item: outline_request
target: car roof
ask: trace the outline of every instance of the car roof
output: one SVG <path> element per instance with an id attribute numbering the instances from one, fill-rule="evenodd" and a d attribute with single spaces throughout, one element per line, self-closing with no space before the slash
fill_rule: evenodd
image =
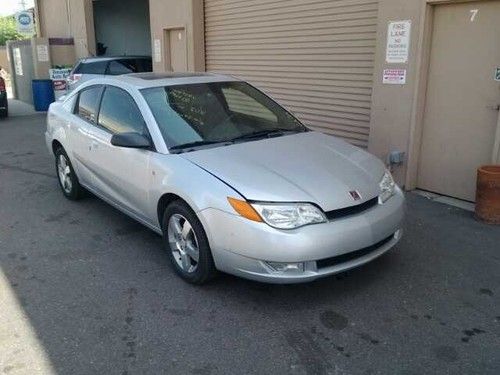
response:
<path id="1" fill-rule="evenodd" d="M 79 60 L 79 62 L 88 63 L 103 61 L 108 61 L 122 59 L 151 59 L 151 56 L 141 55 L 126 55 L 124 56 L 106 56 L 90 57 L 86 57 Z"/>
<path id="2" fill-rule="evenodd" d="M 137 73 L 113 76 L 108 76 L 101 78 L 92 79 L 90 82 L 94 84 L 114 84 L 118 86 L 123 85 L 131 86 L 138 89 L 176 85 L 202 83 L 235 81 L 239 81 L 239 79 L 232 76 L 214 73 L 198 72 L 175 72 L 157 73 L 146 72 L 144 73 Z"/>

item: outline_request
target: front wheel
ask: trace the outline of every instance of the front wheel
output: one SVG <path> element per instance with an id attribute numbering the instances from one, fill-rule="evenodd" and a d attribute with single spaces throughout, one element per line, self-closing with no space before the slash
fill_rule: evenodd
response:
<path id="1" fill-rule="evenodd" d="M 68 199 L 73 200 L 78 200 L 83 196 L 84 192 L 83 187 L 80 186 L 78 179 L 76 175 L 69 159 L 62 146 L 55 151 L 56 166 L 56 170 L 58 177 L 59 184 L 63 193 Z"/>
<path id="2" fill-rule="evenodd" d="M 167 208 L 164 213 L 162 223 L 164 244 L 176 273 L 186 281 L 193 284 L 203 284 L 215 276 L 216 272 L 211 252 L 206 234 L 201 223 L 194 212 L 188 205 L 181 201 L 173 201 Z"/>

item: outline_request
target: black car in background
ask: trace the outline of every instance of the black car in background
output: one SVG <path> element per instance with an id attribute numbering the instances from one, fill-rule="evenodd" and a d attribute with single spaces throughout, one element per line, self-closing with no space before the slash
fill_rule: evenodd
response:
<path id="1" fill-rule="evenodd" d="M 94 78 L 101 77 L 107 75 L 119 75 L 133 73 L 152 72 L 152 60 L 150 56 L 117 56 L 113 57 L 90 57 L 82 59 L 78 61 L 67 79 L 67 85 L 69 92 L 85 81 Z"/>

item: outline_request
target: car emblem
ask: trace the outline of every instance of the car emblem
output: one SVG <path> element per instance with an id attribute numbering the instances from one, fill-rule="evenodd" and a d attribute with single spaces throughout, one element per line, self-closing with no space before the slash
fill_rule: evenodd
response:
<path id="1" fill-rule="evenodd" d="M 353 191 L 349 191 L 350 196 L 354 199 L 353 200 L 357 201 L 361 199 L 361 197 L 360 193 L 356 190 L 351 190 Z"/>

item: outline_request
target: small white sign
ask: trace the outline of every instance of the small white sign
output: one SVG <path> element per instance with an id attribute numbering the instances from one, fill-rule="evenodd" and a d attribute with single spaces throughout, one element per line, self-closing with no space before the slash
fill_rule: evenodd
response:
<path id="1" fill-rule="evenodd" d="M 38 61 L 41 62 L 48 62 L 49 60 L 49 55 L 48 46 L 46 45 L 41 44 L 36 46 L 37 58 Z"/>
<path id="2" fill-rule="evenodd" d="M 154 39 L 154 61 L 158 63 L 162 61 L 161 54 L 161 40 L 159 39 Z"/>
<path id="3" fill-rule="evenodd" d="M 406 63 L 408 59 L 410 43 L 411 21 L 409 19 L 404 21 L 399 21 L 389 22 L 388 27 L 386 54 L 386 63 Z"/>
<path id="4" fill-rule="evenodd" d="M 22 59 L 21 54 L 20 48 L 14 48 L 13 51 L 14 64 L 15 70 L 15 74 L 21 76 L 23 75 Z"/>
<path id="5" fill-rule="evenodd" d="M 406 83 L 406 69 L 384 69 L 383 72 L 383 84 L 392 84 L 401 85 Z"/>
<path id="6" fill-rule="evenodd" d="M 53 80 L 63 80 L 67 78 L 70 74 L 71 73 L 71 69 L 69 68 L 64 68 L 60 69 L 49 69 L 49 78 Z"/>
<path id="7" fill-rule="evenodd" d="M 29 11 L 21 11 L 17 13 L 16 13 L 15 17 L 17 29 L 18 32 L 23 33 L 34 33 L 34 27 L 33 12 Z"/>

